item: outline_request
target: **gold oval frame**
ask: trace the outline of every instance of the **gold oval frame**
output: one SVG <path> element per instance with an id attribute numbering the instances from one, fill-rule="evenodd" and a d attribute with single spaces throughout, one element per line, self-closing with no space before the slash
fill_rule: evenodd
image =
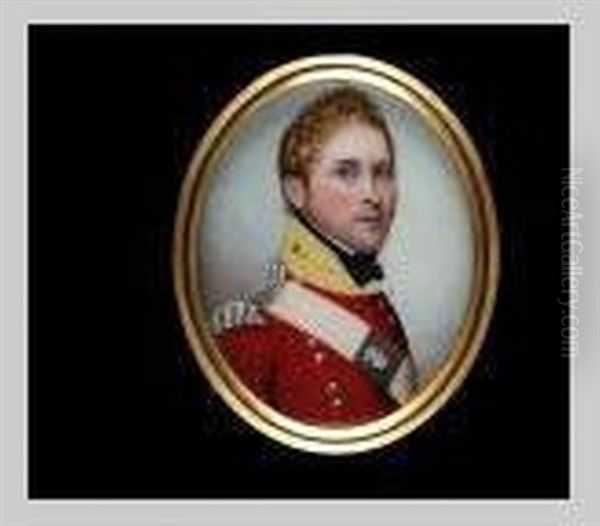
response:
<path id="1" fill-rule="evenodd" d="M 255 80 L 231 101 L 213 122 L 198 146 L 184 180 L 179 200 L 174 233 L 173 262 L 175 293 L 185 332 L 197 360 L 211 385 L 234 411 L 252 426 L 269 437 L 289 446 L 307 451 L 329 454 L 356 453 L 384 446 L 405 436 L 437 412 L 460 386 L 467 375 L 479 351 L 492 314 L 499 277 L 499 237 L 494 203 L 481 160 L 471 139 L 459 120 L 440 98 L 419 80 L 396 67 L 372 58 L 355 55 L 321 55 L 296 60 L 273 69 Z M 369 85 L 407 104 L 422 118 L 448 151 L 458 174 L 463 178 L 469 199 L 475 247 L 474 284 L 467 312 L 450 353 L 428 384 L 405 405 L 384 418 L 356 426 L 344 427 L 320 426 L 305 424 L 283 415 L 260 400 L 241 382 L 220 353 L 210 333 L 200 299 L 200 284 L 196 269 L 197 255 L 195 241 L 208 175 L 233 135 L 256 110 L 287 91 L 308 83 L 341 80 Z"/>

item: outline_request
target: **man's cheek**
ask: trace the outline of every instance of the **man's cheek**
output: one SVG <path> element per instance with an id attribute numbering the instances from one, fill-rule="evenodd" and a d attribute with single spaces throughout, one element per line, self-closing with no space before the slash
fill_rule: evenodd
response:
<path id="1" fill-rule="evenodd" d="M 397 196 L 396 192 L 390 192 L 387 197 L 385 201 L 386 212 L 388 216 L 388 217 L 393 218 L 396 212 Z"/>
<path id="2" fill-rule="evenodd" d="M 342 197 L 333 195 L 327 202 L 323 203 L 324 208 L 327 210 L 328 215 L 332 216 L 338 222 L 342 222 L 349 213 L 350 208 L 348 200 Z"/>

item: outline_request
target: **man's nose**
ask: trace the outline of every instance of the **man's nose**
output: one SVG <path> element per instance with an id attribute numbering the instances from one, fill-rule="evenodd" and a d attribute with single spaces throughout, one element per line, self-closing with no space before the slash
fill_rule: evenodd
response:
<path id="1" fill-rule="evenodd" d="M 367 174 L 362 178 L 361 185 L 361 196 L 363 200 L 373 202 L 378 204 L 381 198 L 379 190 L 378 190 L 375 178 L 372 174 Z"/>

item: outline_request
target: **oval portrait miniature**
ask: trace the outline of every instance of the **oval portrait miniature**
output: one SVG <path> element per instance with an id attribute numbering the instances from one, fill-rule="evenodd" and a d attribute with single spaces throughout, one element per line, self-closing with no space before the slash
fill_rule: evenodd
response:
<path id="1" fill-rule="evenodd" d="M 296 60 L 265 73 L 249 85 L 224 108 L 203 137 L 188 170 L 181 193 L 175 230 L 174 271 L 178 304 L 189 343 L 210 384 L 242 419 L 269 437 L 296 448 L 321 453 L 352 453 L 380 447 L 401 438 L 437 412 L 464 380 L 482 344 L 493 307 L 499 272 L 499 244 L 493 199 L 478 152 L 463 125 L 439 97 L 423 83 L 394 66 L 364 56 L 327 55 Z"/>

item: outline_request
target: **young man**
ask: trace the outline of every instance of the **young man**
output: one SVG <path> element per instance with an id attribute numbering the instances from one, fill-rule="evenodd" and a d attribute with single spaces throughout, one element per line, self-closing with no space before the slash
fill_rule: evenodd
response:
<path id="1" fill-rule="evenodd" d="M 279 161 L 281 189 L 288 209 L 289 219 L 280 254 L 282 280 L 276 290 L 239 324 L 219 331 L 216 336 L 217 343 L 230 364 L 251 391 L 276 410 L 298 420 L 318 424 L 358 424 L 382 417 L 404 404 L 416 389 L 417 373 L 404 329 L 390 302 L 378 286 L 384 275 L 377 258 L 393 221 L 397 198 L 397 186 L 392 139 L 383 117 L 365 94 L 351 87 L 341 87 L 328 92 L 307 106 L 285 132 L 280 146 Z"/>

